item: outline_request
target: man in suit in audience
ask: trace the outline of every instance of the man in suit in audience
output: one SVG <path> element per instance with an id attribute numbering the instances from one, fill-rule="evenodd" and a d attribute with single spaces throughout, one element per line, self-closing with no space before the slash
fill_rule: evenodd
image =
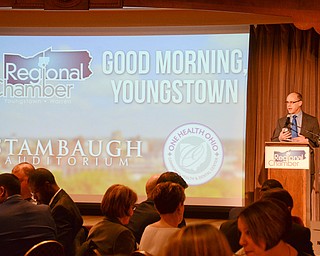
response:
<path id="1" fill-rule="evenodd" d="M 19 180 L 14 174 L 4 173 L 0 175 L 0 255 L 9 256 L 19 256 L 23 255 L 34 245 L 45 240 L 56 240 L 56 226 L 49 207 L 45 205 L 36 205 L 25 200 L 24 200 L 20 194 L 21 185 Z"/>
<path id="2" fill-rule="evenodd" d="M 38 203 L 42 204 L 46 204 L 50 206 L 52 213 L 54 219 L 57 227 L 57 240 L 64 245 L 65 251 L 66 256 L 73 256 L 75 252 L 74 243 L 75 237 L 82 227 L 83 221 L 82 217 L 78 208 L 74 202 L 68 194 L 62 189 L 58 186 L 52 173 L 48 170 L 44 168 L 38 168 L 30 174 L 29 179 L 29 185 L 35 199 Z"/>
<path id="3" fill-rule="evenodd" d="M 291 230 L 283 240 L 295 248 L 297 251 L 306 253 L 310 255 L 314 255 L 312 243 L 310 240 L 311 235 L 310 233 L 310 229 L 303 227 L 300 223 L 292 222 L 292 228 Z M 224 233 L 228 241 L 233 252 L 237 252 L 241 247 L 239 243 L 240 237 L 240 233 L 237 226 L 237 219 L 231 220 L 224 223 L 220 226 L 220 230 Z M 280 188 L 272 188 L 266 191 L 262 191 L 260 200 L 269 200 L 267 199 L 276 200 L 280 200 L 286 204 L 291 213 L 293 206 L 293 200 L 289 192 L 284 189 Z M 272 225 L 272 223 L 269 224 Z"/>
<path id="4" fill-rule="evenodd" d="M 143 233 L 146 226 L 152 223 L 156 222 L 160 220 L 160 216 L 158 212 L 155 210 L 154 206 L 154 202 L 151 196 L 153 190 L 157 184 L 157 181 L 160 175 L 159 174 L 155 174 L 150 177 L 147 182 L 145 188 L 147 196 L 147 200 L 144 201 L 136 205 L 136 208 L 133 214 L 130 219 L 129 223 L 127 226 L 132 232 L 134 235 L 137 243 L 140 243 L 141 237 Z"/>
<path id="5" fill-rule="evenodd" d="M 142 203 L 138 204 L 134 213 L 129 222 L 128 227 L 133 233 L 136 238 L 136 242 L 139 243 L 143 232 L 146 226 L 151 224 L 160 220 L 160 215 L 154 207 L 154 203 L 151 197 L 152 191 L 155 186 L 160 183 L 169 181 L 170 182 L 178 183 L 185 189 L 189 186 L 185 181 L 180 175 L 172 171 L 168 171 L 163 173 L 159 176 L 160 175 L 155 175 L 151 177 L 148 181 L 146 185 L 146 190 L 148 199 Z M 179 225 L 180 228 L 186 225 L 184 218 L 183 220 Z"/>
<path id="6" fill-rule="evenodd" d="M 33 165 L 27 162 L 23 162 L 18 164 L 12 169 L 12 174 L 14 174 L 19 180 L 21 184 L 21 194 L 22 198 L 26 200 L 31 202 L 36 203 L 33 199 L 29 188 L 28 181 L 29 174 L 34 171 L 35 171 L 35 169 Z"/>

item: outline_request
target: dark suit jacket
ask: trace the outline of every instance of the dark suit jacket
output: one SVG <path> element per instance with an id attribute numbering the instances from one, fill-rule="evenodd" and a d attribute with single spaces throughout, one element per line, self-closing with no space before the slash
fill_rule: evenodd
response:
<path id="1" fill-rule="evenodd" d="M 295 248 L 299 252 L 304 252 L 314 256 L 312 241 L 311 243 L 310 238 L 310 229 L 307 228 L 293 222 L 292 226 L 292 230 L 288 234 L 283 240 Z M 220 230 L 224 233 L 228 241 L 233 252 L 237 252 L 241 247 L 239 244 L 240 237 L 240 233 L 237 227 L 237 220 L 230 220 L 225 222 L 220 226 Z M 269 224 L 272 225 L 272 223 Z"/>
<path id="2" fill-rule="evenodd" d="M 314 153 L 312 149 L 312 148 L 319 147 L 319 138 L 320 130 L 318 120 L 316 117 L 310 115 L 303 112 L 302 117 L 302 121 L 300 134 L 304 136 L 309 139 L 309 143 L 311 147 L 310 156 L 310 172 L 312 175 L 315 173 L 314 162 Z M 287 116 L 280 118 L 277 123 L 277 125 L 273 133 L 271 140 L 275 142 L 279 141 L 278 137 L 282 129 L 285 125 L 286 120 Z"/>
<path id="3" fill-rule="evenodd" d="M 79 255 L 84 255 L 86 249 L 92 240 L 99 250 L 99 251 L 103 256 L 120 255 L 130 255 L 136 248 L 135 238 L 130 230 L 125 226 L 120 223 L 118 219 L 109 219 L 105 216 L 104 219 L 95 225 L 90 229 L 88 237 L 86 242 L 82 246 L 81 251 Z"/>
<path id="4" fill-rule="evenodd" d="M 56 240 L 56 226 L 51 214 L 50 208 L 46 205 L 36 205 L 25 200 L 24 201 L 20 195 L 15 195 L 0 204 L 0 256 L 21 256 L 34 245 L 45 240 Z"/>
<path id="5" fill-rule="evenodd" d="M 160 220 L 160 216 L 158 212 L 156 210 L 154 206 L 154 202 L 151 200 L 146 200 L 136 205 L 136 208 L 133 215 L 130 219 L 129 223 L 127 226 L 132 232 L 134 234 L 137 243 L 140 243 L 141 237 L 144 231 L 145 227 Z"/>
<path id="6" fill-rule="evenodd" d="M 71 198 L 64 190 L 60 190 L 50 205 L 53 217 L 57 227 L 57 240 L 64 245 L 66 256 L 73 256 L 75 248 L 74 247 L 74 240 L 83 223 L 83 219 L 78 208 L 74 202 Z"/>

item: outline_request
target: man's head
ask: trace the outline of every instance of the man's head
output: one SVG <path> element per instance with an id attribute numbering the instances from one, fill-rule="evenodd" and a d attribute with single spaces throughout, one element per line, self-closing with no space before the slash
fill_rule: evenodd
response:
<path id="1" fill-rule="evenodd" d="M 19 180 L 21 184 L 21 195 L 23 199 L 31 199 L 31 194 L 28 183 L 28 178 L 30 173 L 34 171 L 35 171 L 35 169 L 33 165 L 27 162 L 23 162 L 18 164 L 12 169 L 12 174 L 14 174 Z"/>
<path id="2" fill-rule="evenodd" d="M 262 194 L 263 193 L 268 190 L 276 188 L 280 188 L 282 189 L 283 187 L 281 183 L 277 180 L 273 179 L 268 179 L 264 181 L 261 187 L 260 192 L 260 198 Z"/>
<path id="3" fill-rule="evenodd" d="M 29 186 L 34 198 L 38 203 L 42 204 L 46 204 L 48 205 L 51 199 L 54 195 L 59 189 L 59 188 L 52 173 L 48 170 L 44 168 L 37 168 L 34 172 L 30 173 L 28 182 Z"/>
<path id="4" fill-rule="evenodd" d="M 261 200 L 265 200 L 272 199 L 281 201 L 284 203 L 285 203 L 289 210 L 291 213 L 291 211 L 293 207 L 293 199 L 289 192 L 287 190 L 280 188 L 272 188 L 274 189 L 270 189 L 263 192 L 261 196 Z"/>
<path id="5" fill-rule="evenodd" d="M 168 171 L 161 174 L 157 181 L 157 184 L 164 182 L 171 182 L 176 183 L 180 185 L 185 189 L 188 188 L 188 184 L 186 182 L 180 175 L 176 173 L 171 171 Z"/>
<path id="6" fill-rule="evenodd" d="M 20 189 L 21 187 L 19 179 L 14 175 L 12 174 L 6 173 L 2 173 L 4 174 L 0 174 L 0 203 L 3 203 L 8 197 L 16 194 L 20 194 Z"/>
<path id="7" fill-rule="evenodd" d="M 283 188 L 282 184 L 277 180 L 273 179 L 268 179 L 262 184 L 261 191 L 264 191 L 275 188 Z"/>
<path id="8" fill-rule="evenodd" d="M 146 183 L 146 187 L 145 187 L 148 200 L 149 199 L 151 198 L 152 192 L 155 187 L 157 184 L 158 179 L 160 176 L 160 174 L 155 174 L 150 177 Z"/>
<path id="9" fill-rule="evenodd" d="M 287 110 L 289 114 L 296 114 L 300 112 L 301 111 L 302 103 L 302 95 L 300 93 L 296 92 L 293 92 L 289 94 L 286 99 Z"/>

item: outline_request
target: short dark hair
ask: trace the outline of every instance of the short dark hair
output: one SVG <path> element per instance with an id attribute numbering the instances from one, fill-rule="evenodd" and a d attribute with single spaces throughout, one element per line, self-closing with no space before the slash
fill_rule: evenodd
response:
<path id="1" fill-rule="evenodd" d="M 57 184 L 54 176 L 48 169 L 44 168 L 37 168 L 37 169 L 29 174 L 28 182 L 31 184 L 33 184 L 37 187 L 39 187 L 43 185 L 47 182 L 49 182 L 49 184 Z"/>
<path id="2" fill-rule="evenodd" d="M 2 173 L 4 174 L 0 174 L 0 186 L 3 186 L 6 190 L 8 194 L 8 196 L 10 196 L 21 193 L 21 185 L 19 179 L 14 175 L 10 173 Z"/>
<path id="3" fill-rule="evenodd" d="M 255 202 L 248 206 L 239 214 L 238 219 L 245 222 L 253 240 L 255 244 L 259 244 L 259 241 L 263 240 L 266 244 L 266 250 L 270 249 L 277 245 L 280 241 L 291 229 L 292 223 L 291 215 L 287 206 L 282 201 L 269 199 L 271 200 L 260 200 Z"/>
<path id="4" fill-rule="evenodd" d="M 107 189 L 103 197 L 101 204 L 101 208 L 102 214 L 110 218 L 115 218 L 129 216 L 129 213 L 130 207 L 133 207 L 137 200 L 137 195 L 133 190 L 126 186 L 119 184 L 114 184 Z"/>
<path id="5" fill-rule="evenodd" d="M 157 184 L 152 193 L 152 195 L 156 209 L 161 214 L 174 213 L 177 208 L 177 207 L 185 201 L 185 196 L 184 189 L 180 184 L 171 182 L 164 182 Z"/>
<path id="6" fill-rule="evenodd" d="M 280 188 L 274 188 L 263 192 L 261 196 L 261 200 L 265 200 L 274 199 L 279 200 L 286 204 L 286 205 L 292 209 L 293 207 L 293 199 L 289 192 L 287 190 Z"/>
<path id="7" fill-rule="evenodd" d="M 282 184 L 277 180 L 273 179 L 266 179 L 268 180 L 264 181 L 263 185 L 262 183 L 261 191 L 264 191 L 275 188 L 283 188 Z"/>
<path id="8" fill-rule="evenodd" d="M 180 175 L 175 172 L 169 171 L 168 171 L 161 174 L 157 181 L 157 184 L 164 182 L 171 182 L 176 183 L 180 185 L 185 189 L 188 188 L 188 184 L 186 182 Z"/>

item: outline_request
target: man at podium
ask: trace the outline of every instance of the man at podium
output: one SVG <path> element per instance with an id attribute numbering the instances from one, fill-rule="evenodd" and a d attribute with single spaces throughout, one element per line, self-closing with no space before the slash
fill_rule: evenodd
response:
<path id="1" fill-rule="evenodd" d="M 271 140 L 274 142 L 296 142 L 307 143 L 311 146 L 310 155 L 310 166 L 311 184 L 311 188 L 313 187 L 314 177 L 315 172 L 314 159 L 314 153 L 312 149 L 319 146 L 319 142 L 320 132 L 318 120 L 317 118 L 306 113 L 302 111 L 302 106 L 303 102 L 301 93 L 295 92 L 291 92 L 287 97 L 285 102 L 287 107 L 288 114 L 277 121 L 277 125 L 273 133 Z"/>

